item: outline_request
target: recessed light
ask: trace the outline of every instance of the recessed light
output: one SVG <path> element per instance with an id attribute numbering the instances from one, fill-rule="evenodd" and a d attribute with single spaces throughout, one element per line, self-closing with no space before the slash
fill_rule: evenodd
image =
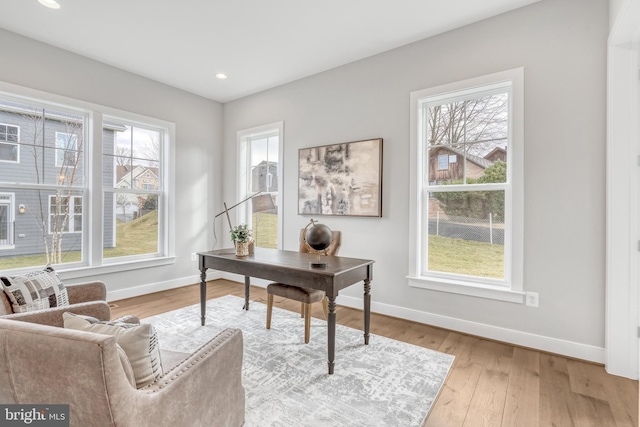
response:
<path id="1" fill-rule="evenodd" d="M 57 1 L 53 0 L 38 0 L 39 3 L 44 6 L 53 9 L 60 9 L 61 6 L 60 5 Z"/>
<path id="2" fill-rule="evenodd" d="M 217 78 L 223 80 L 228 78 L 227 74 L 223 73 L 218 73 L 214 76 Z"/>

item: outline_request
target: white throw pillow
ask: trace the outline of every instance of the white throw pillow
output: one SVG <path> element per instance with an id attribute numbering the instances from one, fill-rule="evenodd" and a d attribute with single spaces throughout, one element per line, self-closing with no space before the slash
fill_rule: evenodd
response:
<path id="1" fill-rule="evenodd" d="M 68 306 L 69 302 L 67 291 L 60 279 L 52 267 L 48 266 L 43 270 L 34 271 L 23 275 L 9 276 L 4 276 L 0 277 L 0 281 L 5 292 L 12 304 L 13 313 L 20 313 L 55 307 Z"/>
<path id="2" fill-rule="evenodd" d="M 151 324 L 135 324 L 113 321 L 99 321 L 95 318 L 63 312 L 64 327 L 66 328 L 114 336 L 118 345 L 122 347 L 130 362 L 134 375 L 137 389 L 141 388 L 154 382 L 163 372 L 156 331 Z"/>

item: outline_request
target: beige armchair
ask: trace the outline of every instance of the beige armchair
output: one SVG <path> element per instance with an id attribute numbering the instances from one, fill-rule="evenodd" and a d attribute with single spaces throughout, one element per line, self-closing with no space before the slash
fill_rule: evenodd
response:
<path id="1" fill-rule="evenodd" d="M 0 402 L 7 404 L 69 404 L 71 426 L 83 427 L 104 426 L 133 427 L 192 426 L 240 426 L 244 423 L 245 395 L 241 380 L 243 345 L 241 330 L 226 329 L 192 354 L 179 354 L 163 355 L 164 374 L 153 383 L 141 389 L 136 389 L 128 375 L 114 338 L 106 335 L 29 323 L 0 319 L 0 394 Z M 180 355 L 182 360 L 173 367 L 166 364 Z"/>
<path id="2" fill-rule="evenodd" d="M 108 303 L 106 301 L 106 288 L 103 282 L 98 281 L 86 283 L 66 286 L 69 299 L 70 305 L 22 313 L 13 313 L 11 302 L 5 293 L 0 289 L 0 318 L 18 320 L 34 323 L 62 327 L 63 321 L 62 313 L 67 312 L 94 317 L 100 320 L 110 320 L 110 311 Z"/>

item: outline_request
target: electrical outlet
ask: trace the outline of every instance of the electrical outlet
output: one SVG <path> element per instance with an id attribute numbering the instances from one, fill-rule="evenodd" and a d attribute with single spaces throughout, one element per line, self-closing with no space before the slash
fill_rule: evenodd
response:
<path id="1" fill-rule="evenodd" d="M 525 296 L 526 300 L 526 305 L 529 306 L 534 307 L 538 307 L 539 305 L 539 298 L 538 293 L 534 292 L 526 292 Z"/>
<path id="2" fill-rule="evenodd" d="M 191 256 L 191 261 L 197 261 L 197 253 L 192 253 Z"/>

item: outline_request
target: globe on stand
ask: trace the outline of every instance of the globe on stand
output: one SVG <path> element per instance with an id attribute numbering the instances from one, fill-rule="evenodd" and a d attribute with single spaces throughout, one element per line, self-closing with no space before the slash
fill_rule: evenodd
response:
<path id="1" fill-rule="evenodd" d="M 309 264 L 311 268 L 327 268 L 327 262 L 320 262 L 320 255 L 324 253 L 326 256 L 326 252 L 332 242 L 332 233 L 329 227 L 323 224 L 319 224 L 313 219 L 311 219 L 309 224 L 305 227 L 303 234 L 304 238 L 304 242 L 311 252 L 317 254 L 317 262 L 310 262 Z"/>

